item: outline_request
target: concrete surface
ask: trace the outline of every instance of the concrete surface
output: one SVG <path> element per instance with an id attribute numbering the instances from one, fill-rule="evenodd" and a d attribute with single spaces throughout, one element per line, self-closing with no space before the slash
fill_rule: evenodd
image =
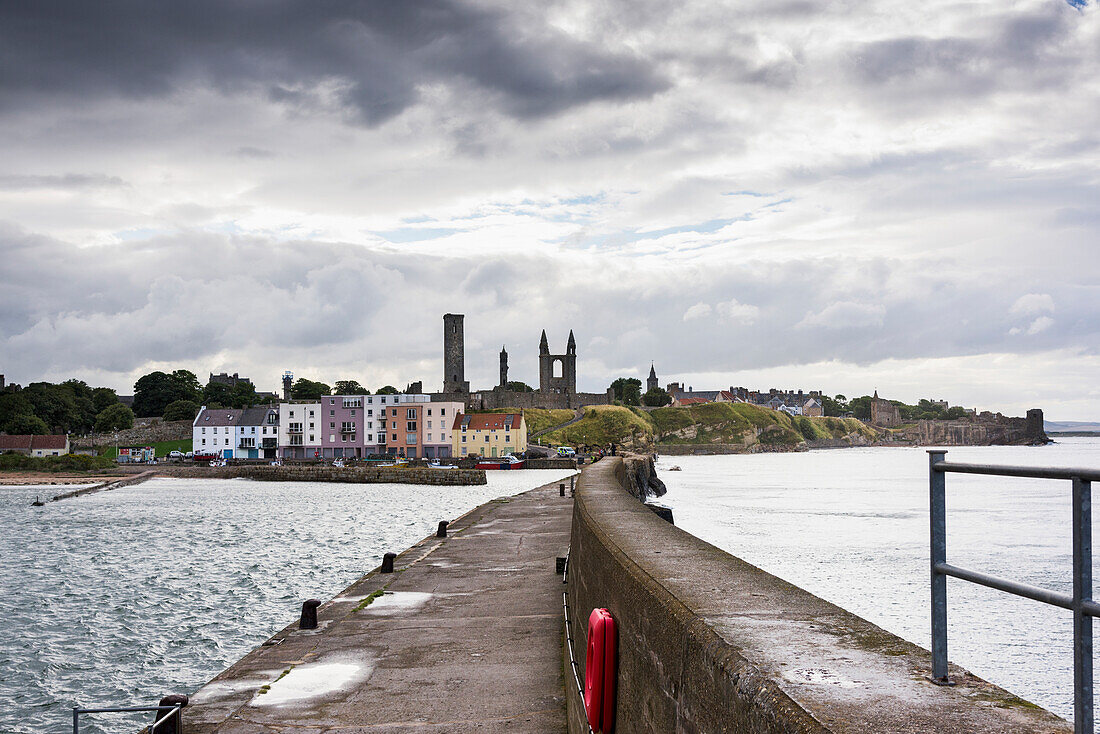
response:
<path id="1" fill-rule="evenodd" d="M 568 590 L 575 654 L 583 670 L 588 613 L 595 607 L 607 607 L 618 624 L 617 733 L 647 732 L 800 732 L 1025 733 L 1073 731 L 1065 721 L 953 665 L 949 673 L 959 684 L 949 688 L 930 683 L 931 654 L 842 609 L 761 570 L 663 521 L 621 487 L 627 475 L 620 458 L 608 458 L 586 469 L 578 483 L 572 527 Z M 587 732 L 577 694 L 568 696 L 570 732 Z"/>
<path id="2" fill-rule="evenodd" d="M 557 482 L 515 497 L 494 500 L 451 522 L 448 539 L 429 536 L 397 557 L 394 574 L 371 572 L 318 609 L 318 630 L 302 631 L 294 622 L 198 691 L 183 715 L 188 734 L 246 734 L 293 731 L 299 734 L 365 734 L 369 732 L 565 732 L 566 724 L 561 658 L 561 577 L 555 574 L 555 558 L 566 554 L 573 500 L 559 497 Z M 384 592 L 364 606 L 373 593 Z"/>

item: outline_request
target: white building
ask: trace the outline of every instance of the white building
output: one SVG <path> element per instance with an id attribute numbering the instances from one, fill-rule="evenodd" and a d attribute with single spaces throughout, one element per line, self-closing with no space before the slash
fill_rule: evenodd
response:
<path id="1" fill-rule="evenodd" d="M 237 431 L 243 411 L 239 409 L 225 408 L 212 409 L 203 406 L 193 422 L 193 444 L 192 449 L 195 454 L 214 454 L 221 458 L 234 458 L 237 444 Z"/>
<path id="2" fill-rule="evenodd" d="M 320 457 L 322 445 L 322 403 L 280 403 L 278 413 L 278 447 L 279 455 L 284 458 L 312 459 Z"/>

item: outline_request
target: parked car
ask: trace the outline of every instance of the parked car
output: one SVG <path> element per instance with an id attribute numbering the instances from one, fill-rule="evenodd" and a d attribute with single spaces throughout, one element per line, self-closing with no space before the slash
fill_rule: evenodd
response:
<path id="1" fill-rule="evenodd" d="M 168 453 L 168 458 L 173 459 L 181 459 L 185 458 L 185 454 L 181 451 L 177 450 L 174 450 Z"/>
<path id="2" fill-rule="evenodd" d="M 184 454 L 185 458 L 189 459 L 193 458 L 194 454 L 194 452 L 193 451 L 189 451 Z"/>
<path id="3" fill-rule="evenodd" d="M 574 448 L 567 446 L 562 446 L 557 449 L 557 453 L 559 457 L 572 458 L 576 457 L 576 452 Z"/>

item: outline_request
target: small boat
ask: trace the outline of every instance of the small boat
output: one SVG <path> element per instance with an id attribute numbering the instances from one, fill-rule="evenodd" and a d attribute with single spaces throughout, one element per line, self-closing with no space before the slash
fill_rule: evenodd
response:
<path id="1" fill-rule="evenodd" d="M 476 468 L 489 470 L 504 469 L 502 470 L 515 469 L 523 469 L 525 466 L 525 461 L 512 455 L 508 455 L 498 458 L 483 458 L 476 464 Z"/>
<path id="2" fill-rule="evenodd" d="M 444 465 L 437 461 L 428 464 L 428 468 L 433 469 L 458 469 L 457 465 L 448 464 Z"/>
<path id="3" fill-rule="evenodd" d="M 668 468 L 667 471 L 681 471 L 681 467 L 677 465 L 675 465 Z"/>
<path id="4" fill-rule="evenodd" d="M 345 468 L 345 464 L 343 459 L 337 458 L 332 463 L 333 468 Z"/>

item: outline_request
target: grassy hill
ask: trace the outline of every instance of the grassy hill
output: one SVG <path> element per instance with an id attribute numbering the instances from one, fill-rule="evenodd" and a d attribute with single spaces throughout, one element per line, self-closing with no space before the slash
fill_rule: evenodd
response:
<path id="1" fill-rule="evenodd" d="M 647 411 L 619 406 L 588 406 L 583 419 L 572 426 L 546 435 L 542 442 L 560 445 L 599 444 L 613 443 L 628 446 L 730 444 L 750 447 L 756 444 L 794 448 L 808 440 L 839 439 L 852 435 L 870 440 L 877 438 L 875 431 L 856 419 L 795 417 L 759 406 L 741 403 L 710 403 L 696 406 L 668 407 Z"/>

